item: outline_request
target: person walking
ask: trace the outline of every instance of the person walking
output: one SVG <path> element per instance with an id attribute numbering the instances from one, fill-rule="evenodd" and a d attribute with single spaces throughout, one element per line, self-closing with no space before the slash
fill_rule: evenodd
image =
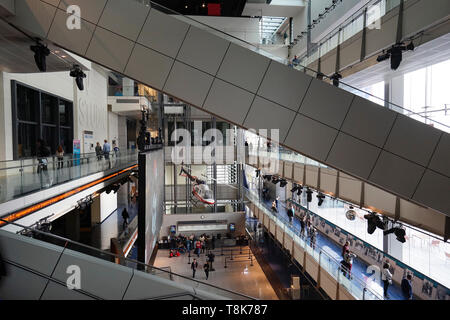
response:
<path id="1" fill-rule="evenodd" d="M 113 149 L 115 157 L 118 157 L 119 155 L 119 151 L 120 151 L 118 146 L 117 145 L 115 139 L 113 142 Z"/>
<path id="2" fill-rule="evenodd" d="M 109 143 L 108 143 L 106 139 L 104 141 L 103 150 L 103 154 L 105 158 L 105 160 L 109 160 L 109 156 L 111 151 L 111 147 Z"/>
<path id="3" fill-rule="evenodd" d="M 317 236 L 317 232 L 316 228 L 311 226 L 310 231 L 310 244 L 313 249 L 315 249 L 316 242 Z"/>
<path id="4" fill-rule="evenodd" d="M 202 247 L 201 243 L 200 239 L 199 241 L 198 239 L 196 242 L 195 248 L 197 256 L 200 257 L 201 245 Z"/>
<path id="5" fill-rule="evenodd" d="M 300 230 L 301 237 L 302 235 L 304 238 L 305 232 L 305 216 L 303 215 L 301 215 L 299 219 L 300 221 L 301 232 Z"/>
<path id="6" fill-rule="evenodd" d="M 196 271 L 198 267 L 198 263 L 196 259 L 194 258 L 192 263 L 191 264 L 191 268 L 193 272 L 193 278 L 195 278 Z"/>
<path id="7" fill-rule="evenodd" d="M 355 254 L 351 252 L 347 249 L 344 255 L 345 264 L 348 270 L 348 278 L 351 279 L 351 272 L 354 258 L 356 258 L 356 256 Z"/>
<path id="8" fill-rule="evenodd" d="M 381 278 L 383 282 L 384 286 L 383 285 L 384 295 L 385 299 L 389 299 L 388 290 L 390 284 L 392 284 L 392 275 L 389 269 L 390 269 L 390 264 L 387 262 L 385 262 L 383 266 L 382 274 Z"/>
<path id="9" fill-rule="evenodd" d="M 59 145 L 56 152 L 56 156 L 58 160 L 57 169 L 59 169 L 63 168 L 64 163 L 63 159 L 64 155 L 64 151 L 61 145 Z"/>
<path id="10" fill-rule="evenodd" d="M 206 261 L 205 264 L 203 266 L 204 271 L 206 276 L 206 280 L 208 280 L 210 269 L 210 267 L 208 263 Z"/>
<path id="11" fill-rule="evenodd" d="M 411 300 L 413 299 L 412 286 L 412 278 L 411 274 L 409 274 L 405 277 L 404 277 L 401 283 L 401 287 L 403 295 L 406 301 L 407 300 Z"/>
<path id="12" fill-rule="evenodd" d="M 213 251 L 209 251 L 208 256 L 207 254 L 209 264 L 210 266 L 210 271 L 215 271 L 214 267 L 213 269 L 213 264 L 215 256 L 212 252 Z"/>
<path id="13" fill-rule="evenodd" d="M 124 208 L 122 212 L 123 224 L 123 229 L 124 231 L 129 224 L 129 220 L 128 222 L 129 216 L 129 214 L 126 208 Z"/>
<path id="14" fill-rule="evenodd" d="M 289 219 L 289 223 L 292 224 L 294 213 L 294 209 L 292 205 L 290 205 L 287 211 L 287 214 Z"/>
<path id="15" fill-rule="evenodd" d="M 278 212 L 277 209 L 276 201 L 274 200 L 272 203 L 272 207 L 271 208 L 273 212 L 277 213 Z"/>
<path id="16" fill-rule="evenodd" d="M 103 151 L 101 146 L 99 142 L 97 142 L 96 145 L 95 150 L 98 161 L 100 161 L 102 158 Z"/>

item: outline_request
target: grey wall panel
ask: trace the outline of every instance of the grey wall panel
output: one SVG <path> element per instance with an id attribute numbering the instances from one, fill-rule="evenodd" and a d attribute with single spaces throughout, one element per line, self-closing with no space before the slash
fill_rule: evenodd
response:
<path id="1" fill-rule="evenodd" d="M 96 1 L 88 0 L 61 0 L 58 7 L 66 12 L 68 7 L 71 5 L 78 5 L 81 9 L 81 17 L 86 20 L 94 24 L 97 24 L 104 9 L 106 4 L 107 0 L 94 0 Z"/>
<path id="2" fill-rule="evenodd" d="M 47 282 L 48 281 L 44 278 L 16 267 L 6 263 L 6 272 L 7 276 L 2 277 L 1 281 L 0 290 L 0 300 L 38 300 L 43 292 Z"/>
<path id="3" fill-rule="evenodd" d="M 302 164 L 294 164 L 293 173 L 293 177 L 294 181 L 295 181 L 301 184 L 304 183 L 304 179 L 303 175 L 304 171 L 304 165 Z"/>
<path id="4" fill-rule="evenodd" d="M 299 150 L 304 154 L 306 154 L 318 160 L 324 161 L 327 156 L 338 133 L 338 131 L 330 127 L 302 115 L 298 114 L 291 128 L 288 136 L 285 141 L 285 144 L 291 147 L 295 150 Z"/>
<path id="5" fill-rule="evenodd" d="M 107 67 L 120 72 L 124 72 L 123 71 L 131 54 L 134 44 L 133 42 L 127 39 L 102 28 L 97 27 L 86 54 L 87 58 L 100 63 Z"/>
<path id="6" fill-rule="evenodd" d="M 249 92 L 219 79 L 215 79 L 204 105 L 204 109 L 234 123 L 241 124 L 248 112 L 255 96 Z"/>
<path id="7" fill-rule="evenodd" d="M 349 201 L 356 204 L 359 204 L 361 199 L 361 188 L 362 182 L 352 177 L 342 173 L 340 173 L 339 182 L 339 198 L 341 198 Z"/>
<path id="8" fill-rule="evenodd" d="M 297 112 L 312 79 L 306 75 L 280 63 L 272 61 L 269 67 L 259 90 L 258 95 L 288 108 L 296 112 Z"/>
<path id="9" fill-rule="evenodd" d="M 229 42 L 214 35 L 208 32 L 192 26 L 189 30 L 187 35 L 181 48 L 177 59 L 191 66 L 199 69 L 212 75 L 216 75 L 220 65 L 229 46 Z"/>
<path id="10" fill-rule="evenodd" d="M 388 188 L 406 197 L 411 198 L 421 178 L 425 168 L 403 159 L 390 153 L 383 151 L 380 156 L 374 168 L 369 180 L 375 183 Z"/>
<path id="11" fill-rule="evenodd" d="M 136 44 L 126 68 L 125 73 L 130 77 L 147 84 L 156 89 L 162 89 L 167 79 L 174 60 L 157 52 L 138 44 Z M 145 64 L 141 62 L 145 60 Z"/>
<path id="12" fill-rule="evenodd" d="M 347 41 L 343 42 L 345 43 L 341 45 L 340 60 L 341 58 L 340 65 L 341 70 L 346 67 L 360 61 L 361 52 L 362 38 L 362 32 L 360 32 Z"/>
<path id="13" fill-rule="evenodd" d="M 232 43 L 229 48 L 220 68 L 218 72 L 217 77 L 234 84 L 246 90 L 256 93 L 261 83 L 270 61 L 268 58 L 239 46 Z"/>
<path id="14" fill-rule="evenodd" d="M 321 71 L 323 74 L 330 75 L 336 72 L 336 49 L 333 49 L 321 58 Z M 318 58 L 316 61 L 317 66 L 312 70 L 318 70 Z M 311 75 L 315 77 L 315 74 Z"/>
<path id="15" fill-rule="evenodd" d="M 175 62 L 165 85 L 165 91 L 169 94 L 189 102 L 198 106 L 202 106 L 213 81 L 213 77 L 205 73 L 180 62 Z"/>
<path id="16" fill-rule="evenodd" d="M 347 172 L 351 172 L 360 178 L 367 179 L 381 151 L 381 149 L 357 139 L 353 138 L 347 134 L 340 132 L 326 161 L 329 164 L 335 167 L 341 168 Z"/>
<path id="17" fill-rule="evenodd" d="M 331 168 L 321 168 L 320 173 L 320 190 L 324 191 L 325 192 L 330 192 L 335 193 L 337 181 L 337 171 Z"/>
<path id="18" fill-rule="evenodd" d="M 6 231 L 0 230 L 0 251 L 3 258 L 17 263 L 37 271 L 48 276 L 50 276 L 58 260 L 63 248 L 43 242 L 39 242 L 41 246 L 37 247 L 33 244 L 37 241 L 27 237 L 17 235 Z"/>
<path id="19" fill-rule="evenodd" d="M 83 294 L 74 290 L 70 290 L 65 286 L 52 282 L 50 282 L 46 288 L 46 289 L 42 296 L 41 300 L 95 300 L 94 298 Z"/>
<path id="20" fill-rule="evenodd" d="M 421 228 L 425 226 L 428 230 L 436 234 L 441 235 L 445 234 L 445 224 L 446 216 L 441 214 L 436 211 L 416 205 L 406 200 L 400 199 L 400 208 L 401 220 L 411 224 L 416 225 Z M 418 224 L 418 221 L 422 223 Z M 423 218 L 426 217 L 426 219 Z"/>
<path id="21" fill-rule="evenodd" d="M 318 179 L 319 171 L 317 166 L 306 165 L 306 171 L 305 184 L 308 186 L 315 188 L 317 188 Z"/>
<path id="22" fill-rule="evenodd" d="M 450 178 L 450 134 L 444 132 L 441 138 L 435 151 L 430 163 L 429 168 L 445 175 Z"/>
<path id="23" fill-rule="evenodd" d="M 270 129 L 279 129 L 279 138 L 281 142 L 286 138 L 287 132 L 294 118 L 295 113 L 286 108 L 259 97 L 257 96 L 254 101 L 243 126 L 247 128 L 262 129 L 269 129 L 268 133 L 270 136 Z"/>
<path id="24" fill-rule="evenodd" d="M 301 106 L 299 112 L 302 114 L 319 121 L 336 129 L 340 129 L 354 96 L 354 95 L 322 81 L 313 78 L 313 80 L 304 101 Z"/>
<path id="25" fill-rule="evenodd" d="M 360 139 L 375 145 L 381 148 L 383 147 L 387 137 L 397 115 L 395 112 L 382 107 L 370 101 L 357 96 L 354 100 L 352 104 L 342 127 L 342 131 Z"/>
<path id="26" fill-rule="evenodd" d="M 365 183 L 364 186 L 364 207 L 373 207 L 383 211 L 388 215 L 393 215 L 395 212 L 396 200 L 396 196 L 388 193 L 380 189 Z"/>
<path id="27" fill-rule="evenodd" d="M 426 171 L 412 199 L 429 206 L 446 213 L 450 213 L 450 178 L 439 174 L 434 172 L 430 170 L 426 170 Z"/>
<path id="28" fill-rule="evenodd" d="M 16 15 L 10 18 L 9 21 L 16 25 L 17 25 L 26 30 L 28 30 L 41 37 L 45 38 L 47 35 L 50 28 L 51 23 L 56 12 L 56 8 L 53 6 L 45 2 L 33 0 L 16 0 L 15 5 Z"/>
<path id="29" fill-rule="evenodd" d="M 366 48 L 366 56 L 372 55 L 380 50 L 390 46 L 396 42 L 396 34 L 398 18 L 398 14 L 395 16 L 393 16 L 393 11 L 391 14 L 387 15 L 382 18 L 381 27 L 380 29 L 367 29 Z M 396 8 L 396 12 L 398 12 L 398 8 Z"/>
<path id="30" fill-rule="evenodd" d="M 81 29 L 69 30 L 66 24 L 68 17 L 67 12 L 58 9 L 56 15 L 49 32 L 48 39 L 66 48 L 70 48 L 70 50 L 76 53 L 83 55 L 85 54 L 95 29 L 95 25 L 91 23 L 81 19 Z"/>
<path id="31" fill-rule="evenodd" d="M 405 37 L 410 36 L 416 33 L 417 31 L 427 27 L 431 24 L 440 20 L 447 17 L 450 13 L 450 2 L 447 0 L 432 0 L 433 4 L 431 6 L 430 1 L 423 0 L 421 1 L 407 1 L 405 4 L 403 34 Z"/>
<path id="32" fill-rule="evenodd" d="M 98 24 L 99 26 L 118 34 L 119 34 L 133 41 L 137 39 L 144 23 L 149 13 L 150 7 L 136 1 L 108 0 L 108 1 Z"/>
<path id="33" fill-rule="evenodd" d="M 422 123 L 403 115 L 399 114 L 390 133 L 384 149 L 412 161 L 425 167 L 427 166 L 433 153 L 442 132 L 428 125 Z"/>
<path id="34" fill-rule="evenodd" d="M 67 272 L 68 267 L 74 265 L 79 267 L 81 272 L 81 289 L 94 295 L 104 299 L 121 299 L 132 276 L 133 270 L 129 268 L 104 260 L 96 258 L 70 250 L 66 250 L 60 260 L 53 276 L 57 279 L 65 283 L 70 275 Z"/>
<path id="35" fill-rule="evenodd" d="M 141 33 L 138 39 L 138 43 L 175 58 L 179 50 L 188 31 L 189 25 L 177 19 L 162 13 L 152 8 Z"/>

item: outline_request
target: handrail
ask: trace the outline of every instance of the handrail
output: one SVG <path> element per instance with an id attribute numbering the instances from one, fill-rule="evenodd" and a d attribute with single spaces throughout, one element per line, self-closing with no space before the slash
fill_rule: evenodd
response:
<path id="1" fill-rule="evenodd" d="M 284 217 L 280 216 L 276 216 L 269 210 L 265 204 L 254 198 L 254 196 L 249 190 L 244 188 L 248 196 L 250 194 L 249 199 L 254 201 L 258 201 L 259 205 L 261 205 L 270 216 L 275 216 L 275 218 L 282 221 L 285 227 L 291 228 L 295 232 L 296 232 L 298 237 L 300 237 L 307 245 L 308 241 L 305 235 L 303 235 L 299 229 L 295 226 L 287 221 Z M 342 268 L 341 263 L 329 254 L 318 245 L 314 246 L 319 249 L 320 254 L 324 254 L 329 260 L 334 262 L 338 266 L 339 270 L 337 271 L 343 270 L 348 271 L 344 269 L 346 268 Z M 353 275 L 351 281 L 355 281 L 359 283 L 363 288 L 367 286 L 364 281 Z M 379 299 L 383 300 L 379 294 L 369 289 L 366 290 Z"/>
<path id="2" fill-rule="evenodd" d="M 199 24 L 215 32 L 219 33 L 220 36 L 224 36 L 225 39 L 230 38 L 236 42 L 236 41 L 245 47 L 269 58 L 284 64 L 288 64 L 288 59 L 283 59 L 260 49 L 260 47 L 254 44 L 206 24 L 191 17 L 182 14 L 150 0 L 133 0 L 145 5 L 150 5 L 158 10 L 165 11 L 184 18 L 197 24 Z M 360 93 L 360 95 L 369 96 L 378 99 L 384 103 L 384 105 L 391 106 L 390 109 L 396 112 L 392 107 L 401 109 L 410 113 L 413 115 L 423 118 L 445 128 L 450 133 L 450 126 L 448 126 L 432 119 L 426 118 L 421 115 L 414 112 L 389 101 L 381 98 L 357 88 L 347 84 L 341 80 L 339 83 L 348 87 L 355 91 Z M 305 72 L 307 70 L 321 76 L 324 79 L 332 80 L 330 77 L 308 67 L 302 65 L 298 65 L 299 68 L 303 68 Z M 296 70 L 301 71 L 297 67 Z"/>
<path id="3" fill-rule="evenodd" d="M 17 226 L 45 236 L 76 245 L 102 254 L 103 255 L 107 255 L 120 261 L 127 261 L 131 263 L 134 263 L 140 266 L 145 270 L 149 269 L 152 270 L 157 270 L 167 274 L 176 276 L 189 281 L 193 282 L 197 284 L 197 286 L 202 285 L 213 288 L 250 300 L 258 300 L 253 297 L 227 289 L 223 288 L 191 278 L 175 273 L 171 271 L 169 272 L 160 268 L 146 264 L 136 260 L 125 257 L 93 247 L 56 235 L 38 230 L 27 227 L 14 222 L 10 222 L 6 220 L 0 218 L 0 221 L 4 222 L 7 224 Z"/>

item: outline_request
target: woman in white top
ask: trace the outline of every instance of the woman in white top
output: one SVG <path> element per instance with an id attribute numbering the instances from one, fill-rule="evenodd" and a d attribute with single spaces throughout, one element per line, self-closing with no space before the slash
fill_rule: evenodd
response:
<path id="1" fill-rule="evenodd" d="M 63 163 L 64 165 L 63 159 L 64 155 L 64 151 L 61 145 L 59 145 L 57 149 L 56 154 L 58 161 L 57 169 L 63 168 Z"/>
<path id="2" fill-rule="evenodd" d="M 388 288 L 391 283 L 392 285 L 392 275 L 389 269 L 390 267 L 389 263 L 386 262 L 383 266 L 383 268 L 381 278 L 384 284 L 384 296 L 387 300 L 389 298 L 388 295 Z"/>

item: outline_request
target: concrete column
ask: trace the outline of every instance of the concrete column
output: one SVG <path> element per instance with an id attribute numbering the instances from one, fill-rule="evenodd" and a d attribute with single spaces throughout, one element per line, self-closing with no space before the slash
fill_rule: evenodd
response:
<path id="1" fill-rule="evenodd" d="M 126 150 L 128 146 L 127 136 L 127 121 L 126 117 L 120 116 L 118 118 L 118 146 L 120 150 Z"/>
<path id="2" fill-rule="evenodd" d="M 134 96 L 134 81 L 130 79 L 126 78 L 123 78 L 123 96 Z"/>
<path id="3" fill-rule="evenodd" d="M 389 90 L 386 90 L 387 95 L 386 93 L 385 99 L 386 101 L 390 101 L 394 104 L 399 106 L 402 107 L 404 106 L 404 75 L 400 75 L 400 76 L 392 78 L 388 81 L 386 81 L 386 85 L 389 85 Z M 402 109 L 391 106 L 396 112 L 403 113 Z"/>

